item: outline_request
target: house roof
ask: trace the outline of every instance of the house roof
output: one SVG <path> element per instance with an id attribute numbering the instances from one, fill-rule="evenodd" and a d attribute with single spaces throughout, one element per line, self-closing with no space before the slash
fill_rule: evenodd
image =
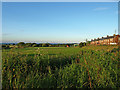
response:
<path id="1" fill-rule="evenodd" d="M 111 36 L 109 36 L 96 39 L 90 41 L 99 41 L 100 40 L 113 38 L 117 36 L 120 37 L 119 33 L 118 35 L 113 36 L 115 35 Z"/>

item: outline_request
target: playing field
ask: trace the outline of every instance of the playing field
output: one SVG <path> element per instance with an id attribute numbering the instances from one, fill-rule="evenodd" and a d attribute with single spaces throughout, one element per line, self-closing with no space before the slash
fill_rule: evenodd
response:
<path id="1" fill-rule="evenodd" d="M 74 47 L 31 47 L 25 48 L 7 49 L 3 49 L 2 52 L 2 87 L 5 88 L 85 88 L 83 87 L 92 88 L 105 88 L 109 87 L 114 88 L 120 87 L 120 81 L 118 76 L 120 73 L 119 67 L 119 62 L 120 58 L 119 57 L 120 53 L 118 47 L 116 46 L 87 46 L 82 48 Z"/>

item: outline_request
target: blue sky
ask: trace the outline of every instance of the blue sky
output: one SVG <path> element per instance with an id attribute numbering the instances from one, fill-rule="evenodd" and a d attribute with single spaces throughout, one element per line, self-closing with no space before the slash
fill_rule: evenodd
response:
<path id="1" fill-rule="evenodd" d="M 3 2 L 2 5 L 2 26 L 3 42 L 18 42 L 22 41 L 27 42 L 48 42 L 59 43 L 76 42 L 78 43 L 87 39 L 89 40 L 100 37 L 114 34 L 115 30 L 118 31 L 118 3 L 116 2 L 89 2 L 30 2 Z"/>

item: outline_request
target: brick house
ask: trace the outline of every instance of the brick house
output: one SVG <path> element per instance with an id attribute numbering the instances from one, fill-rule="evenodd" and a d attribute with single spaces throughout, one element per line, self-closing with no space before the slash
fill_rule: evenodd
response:
<path id="1" fill-rule="evenodd" d="M 108 36 L 107 34 L 107 37 L 98 38 L 93 40 L 94 39 L 92 39 L 90 44 L 93 45 L 116 45 L 120 44 L 120 35 L 115 35 L 115 34 L 112 36 Z"/>

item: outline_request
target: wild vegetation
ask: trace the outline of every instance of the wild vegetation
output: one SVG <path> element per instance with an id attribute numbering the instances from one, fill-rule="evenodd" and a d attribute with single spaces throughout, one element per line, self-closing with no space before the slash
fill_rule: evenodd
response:
<path id="1" fill-rule="evenodd" d="M 116 46 L 87 46 L 80 48 L 76 47 L 31 47 L 21 48 L 3 49 L 2 52 L 2 87 L 5 88 L 119 88 L 120 86 L 120 81 L 119 77 L 120 72 L 119 67 L 120 69 L 120 59 L 119 54 L 120 56 L 119 48 Z"/>
<path id="2" fill-rule="evenodd" d="M 87 45 L 90 44 L 90 41 L 86 43 L 84 42 L 82 42 L 78 44 L 79 43 L 28 43 L 20 42 L 16 44 L 15 43 L 11 44 L 2 44 L 2 49 L 6 49 L 15 48 L 19 48 L 32 47 L 82 47 Z M 75 44 L 77 45 L 74 45 Z"/>

